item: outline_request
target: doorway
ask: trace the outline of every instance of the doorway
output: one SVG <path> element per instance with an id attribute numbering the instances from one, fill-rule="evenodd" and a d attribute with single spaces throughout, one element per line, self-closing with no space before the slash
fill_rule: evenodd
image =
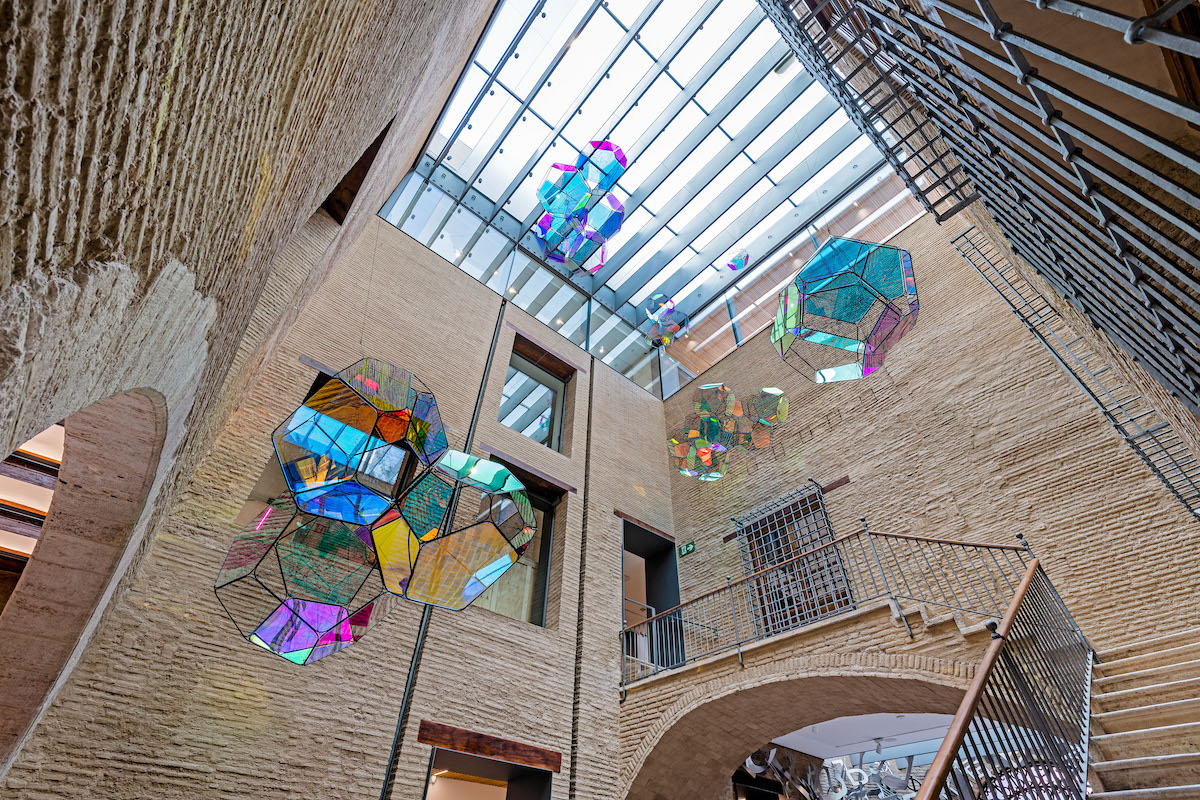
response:
<path id="1" fill-rule="evenodd" d="M 675 546 L 673 541 L 625 519 L 623 536 L 622 571 L 624 629 L 624 654 L 627 662 L 632 662 L 634 675 L 674 666 L 683 662 L 682 639 L 679 633 L 680 620 L 674 610 L 680 603 L 679 581 Z"/>

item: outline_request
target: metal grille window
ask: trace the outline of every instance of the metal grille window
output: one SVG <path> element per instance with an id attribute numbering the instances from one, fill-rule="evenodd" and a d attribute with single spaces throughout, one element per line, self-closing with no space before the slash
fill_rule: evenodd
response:
<path id="1" fill-rule="evenodd" d="M 784 562 L 792 562 L 783 568 L 770 571 L 767 579 L 756 585 L 757 619 L 761 628 L 771 633 L 781 632 L 853 608 L 854 601 L 839 550 L 831 547 L 816 549 L 833 541 L 834 537 L 824 504 L 821 488 L 815 482 L 736 519 L 738 541 L 744 573 L 749 576 Z"/>

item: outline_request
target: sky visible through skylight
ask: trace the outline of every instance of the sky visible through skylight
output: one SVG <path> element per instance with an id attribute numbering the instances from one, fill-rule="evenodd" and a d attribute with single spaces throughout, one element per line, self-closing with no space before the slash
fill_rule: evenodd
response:
<path id="1" fill-rule="evenodd" d="M 690 372 L 665 379 L 663 371 L 675 368 L 641 341 L 647 300 L 661 293 L 697 319 L 729 305 L 737 294 L 814 232 L 816 225 L 892 175 L 881 156 L 822 87 L 805 72 L 754 0 L 596 0 L 504 0 L 453 94 L 417 166 L 381 211 L 385 218 L 576 343 L 656 393 L 668 391 L 667 382 L 687 381 Z M 592 275 L 545 264 L 531 230 L 540 214 L 536 191 L 552 162 L 570 162 L 593 141 L 604 138 L 622 147 L 630 163 L 613 191 L 626 208 L 622 229 L 608 241 L 606 262 Z M 735 273 L 725 266 L 743 248 L 752 255 L 749 268 Z M 598 266 L 599 248 L 586 267 Z"/>

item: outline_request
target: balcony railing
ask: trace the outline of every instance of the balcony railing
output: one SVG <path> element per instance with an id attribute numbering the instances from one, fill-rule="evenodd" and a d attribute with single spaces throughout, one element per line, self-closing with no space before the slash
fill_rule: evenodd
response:
<path id="1" fill-rule="evenodd" d="M 888 598 L 899 608 L 902 600 L 996 620 L 1003 616 L 1032 558 L 1026 545 L 992 545 L 870 531 L 864 523 L 864 530 L 836 539 L 625 628 L 621 634 L 624 656 L 622 685 L 722 652 L 736 649 L 740 659 L 742 646 L 856 609 L 872 599 Z"/>
<path id="2" fill-rule="evenodd" d="M 993 640 L 981 663 L 940 748 L 923 781 L 915 800 L 952 800 L 1021 797 L 1061 800 L 1084 800 L 1087 794 L 1087 770 L 1091 668 L 1094 654 L 1036 559 L 1029 564 L 1018 590 L 998 627 L 994 627 Z"/>

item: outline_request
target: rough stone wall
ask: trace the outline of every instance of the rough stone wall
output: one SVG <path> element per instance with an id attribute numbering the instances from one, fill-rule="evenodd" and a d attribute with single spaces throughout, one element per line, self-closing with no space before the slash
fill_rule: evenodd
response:
<path id="1" fill-rule="evenodd" d="M 271 285 L 288 292 L 253 314 L 282 249 L 310 219 L 319 203 L 394 115 L 391 132 L 408 147 L 393 148 L 392 161 L 411 164 L 481 29 L 492 3 L 481 0 L 465 4 L 288 3 L 262 8 L 245 3 L 129 4 L 62 2 L 33 6 L 5 3 L 0 8 L 0 184 L 0 439 L 4 452 L 43 428 L 102 398 L 133 389 L 148 389 L 165 397 L 169 414 L 163 461 L 118 576 L 138 562 L 156 527 L 237 398 L 220 389 L 253 318 L 252 336 L 269 332 L 299 283 L 291 274 Z"/>
<path id="2" fill-rule="evenodd" d="M 304 354 L 337 369 L 368 353 L 410 368 L 434 390 L 453 441 L 461 445 L 468 430 L 501 302 L 497 295 L 380 220 L 374 220 L 255 376 L 197 470 L 193 484 L 173 508 L 129 592 L 118 603 L 2 786 L 18 797 L 285 796 L 362 797 L 378 790 L 421 609 L 405 603 L 357 646 L 307 668 L 296 668 L 240 640 L 212 594 L 212 579 L 234 532 L 233 519 L 272 454 L 269 433 L 303 397 L 315 375 L 299 359 Z M 620 625 L 620 525 L 614 507 L 666 529 L 671 522 L 665 459 L 655 457 L 663 434 L 662 403 L 512 306 L 506 306 L 477 429 L 474 452 L 486 446 L 572 486 L 556 515 L 551 580 L 553 613 L 546 629 L 476 608 L 433 614 L 397 775 L 395 798 L 420 798 L 430 748 L 416 742 L 418 720 L 425 718 L 558 750 L 565 760 L 552 792 L 556 800 L 568 797 L 572 732 L 580 736 L 576 796 L 614 797 L 617 769 L 617 635 Z M 571 413 L 574 445 L 569 457 L 542 447 L 496 421 L 506 366 L 518 331 L 580 369 Z M 622 425 L 617 458 L 608 453 L 613 439 L 593 436 L 594 457 L 587 461 L 588 388 L 605 406 L 594 415 L 610 426 Z M 588 565 L 580 585 L 585 495 L 589 504 Z M 581 652 L 579 725 L 572 726 L 577 652 Z M 302 251 L 290 252 L 290 271 L 298 281 L 309 262 Z M 325 223 L 320 217 L 308 235 L 320 242 Z M 577 612 L 581 596 L 585 613 L 582 629 Z"/>
<path id="3" fill-rule="evenodd" d="M 908 612 L 913 638 L 885 601 L 742 648 L 742 662 L 733 650 L 630 686 L 621 713 L 622 796 L 637 800 L 719 796 L 720 787 L 747 756 L 773 739 L 802 727 L 844 715 L 875 713 L 953 713 L 990 637 L 982 625 L 964 629 L 952 616 L 926 620 L 919 612 Z"/>
<path id="4" fill-rule="evenodd" d="M 765 330 L 666 402 L 668 425 L 681 423 L 697 384 L 724 381 L 745 398 L 767 385 L 785 389 L 790 401 L 789 420 L 777 430 L 771 450 L 757 457 L 735 452 L 726 479 L 709 484 L 673 475 L 677 536 L 697 541 L 696 552 L 680 560 L 682 597 L 695 596 L 741 573 L 736 544 L 720 542 L 734 528 L 728 519 L 779 496 L 811 476 L 825 483 L 849 474 L 851 483 L 826 495 L 835 533 L 858 530 L 863 515 L 874 530 L 1011 544 L 1014 533 L 1023 531 L 1087 634 L 1101 646 L 1135 638 L 1149 626 L 1176 628 L 1200 622 L 1200 608 L 1191 600 L 1198 569 L 1181 556 L 1200 542 L 1199 526 L 1123 442 L 1074 383 L 949 243 L 968 223 L 960 217 L 939 226 L 924 217 L 891 242 L 912 252 L 922 309 L 918 327 L 890 353 L 883 369 L 864 380 L 818 386 L 790 369 L 774 353 Z"/>

